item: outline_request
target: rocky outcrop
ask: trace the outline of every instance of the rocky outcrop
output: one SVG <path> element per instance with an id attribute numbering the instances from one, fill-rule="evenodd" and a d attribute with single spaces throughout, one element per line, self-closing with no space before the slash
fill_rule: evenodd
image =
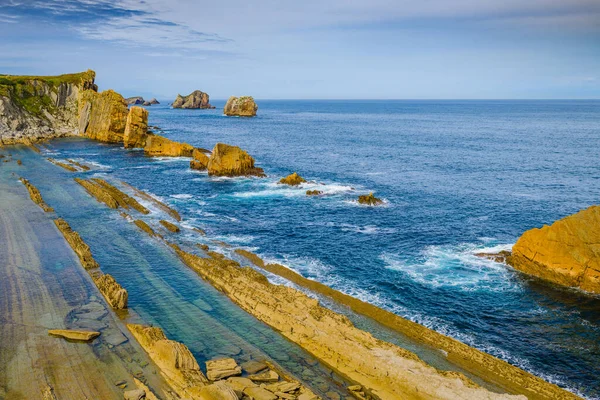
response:
<path id="1" fill-rule="evenodd" d="M 143 148 L 146 143 L 148 128 L 148 110 L 138 106 L 130 107 L 130 109 L 127 117 L 123 140 L 125 148 Z"/>
<path id="2" fill-rule="evenodd" d="M 315 190 L 307 190 L 306 193 L 307 196 L 318 196 L 323 194 L 323 191 Z"/>
<path id="3" fill-rule="evenodd" d="M 152 99 L 148 101 L 144 101 L 143 104 L 145 106 L 150 106 L 156 104 L 161 104 L 155 99 L 157 98 L 152 98 Z"/>
<path id="4" fill-rule="evenodd" d="M 521 271 L 558 284 L 577 288 L 593 293 L 600 293 L 600 206 L 593 206 L 555 222 L 551 225 L 526 231 L 518 240 L 512 249 L 512 255 L 507 258 L 507 262 L 516 269 Z"/>
<path id="5" fill-rule="evenodd" d="M 78 171 L 77 168 L 73 167 L 73 166 L 56 160 L 52 158 L 47 158 L 48 161 L 70 172 L 76 172 Z"/>
<path id="6" fill-rule="evenodd" d="M 54 76 L 20 76 L 0 75 L 0 144 L 30 143 L 41 140 L 78 134 L 78 110 L 79 98 L 82 91 L 96 92 L 97 87 L 94 83 L 95 71 L 88 70 L 87 72 Z"/>
<path id="7" fill-rule="evenodd" d="M 172 104 L 172 108 L 191 109 L 212 109 L 216 108 L 209 103 L 209 96 L 208 94 L 198 90 L 197 90 L 186 96 L 182 96 L 178 94 L 176 99 Z"/>
<path id="8" fill-rule="evenodd" d="M 48 330 L 48 334 L 52 336 L 61 337 L 68 340 L 77 341 L 87 342 L 91 341 L 97 337 L 100 336 L 100 332 L 93 331 L 71 330 L 65 330 L 59 329 L 61 330 Z"/>
<path id="9" fill-rule="evenodd" d="M 23 178 L 20 178 L 20 181 L 24 184 L 28 191 L 30 195 L 31 200 L 35 203 L 39 205 L 45 212 L 53 212 L 54 209 L 47 205 L 43 199 L 38 189 L 27 180 Z"/>
<path id="10" fill-rule="evenodd" d="M 207 376 L 209 380 L 214 381 L 242 374 L 242 369 L 233 358 L 221 358 L 219 359 L 210 360 L 206 362 Z"/>
<path id="11" fill-rule="evenodd" d="M 423 362 L 414 354 L 395 345 L 378 340 L 370 334 L 355 327 L 346 317 L 321 306 L 318 301 L 293 288 L 270 283 L 264 275 L 249 267 L 244 268 L 232 260 L 216 258 L 203 258 L 184 251 L 172 244 L 172 246 L 183 261 L 216 288 L 224 293 L 245 310 L 277 330 L 290 340 L 298 344 L 342 374 L 359 383 L 381 399 L 417 398 L 460 399 L 470 398 L 485 399 L 499 399 L 518 398 L 510 395 L 494 393 L 475 384 L 459 373 L 439 371 Z"/>
<path id="12" fill-rule="evenodd" d="M 92 255 L 90 248 L 82 239 L 78 233 L 72 229 L 68 223 L 60 218 L 53 221 L 64 237 L 78 257 L 83 267 L 88 270 L 99 268 L 99 264 L 95 260 Z"/>
<path id="13" fill-rule="evenodd" d="M 92 139 L 104 142 L 117 143 L 123 142 L 128 113 L 127 103 L 121 95 L 111 89 L 100 93 L 89 90 L 81 92 L 79 104 L 79 133 Z"/>
<path id="14" fill-rule="evenodd" d="M 158 367 L 160 372 L 178 395 L 183 398 L 201 399 L 200 392 L 209 382 L 202 372 L 196 360 L 188 348 L 184 344 L 168 339 L 160 328 L 133 324 L 128 324 L 127 327 L 153 361 Z"/>
<path id="15" fill-rule="evenodd" d="M 134 96 L 136 97 L 130 97 L 126 99 L 125 100 L 128 105 L 139 105 L 144 103 L 145 101 L 143 97 L 139 96 Z"/>
<path id="16" fill-rule="evenodd" d="M 209 156 L 207 156 L 205 152 L 199 149 L 194 149 L 192 154 L 193 160 L 190 161 L 190 168 L 198 170 L 206 170 L 208 166 L 209 160 Z"/>
<path id="17" fill-rule="evenodd" d="M 141 220 L 135 220 L 133 221 L 136 226 L 151 236 L 155 236 L 156 234 L 154 231 L 145 221 Z"/>
<path id="18" fill-rule="evenodd" d="M 105 274 L 93 279 L 96 285 L 109 304 L 115 309 L 126 309 L 128 302 L 128 294 L 127 290 L 122 287 L 110 274 Z"/>
<path id="19" fill-rule="evenodd" d="M 254 167 L 254 160 L 247 152 L 236 146 L 232 146 L 221 143 L 217 143 L 212 152 L 207 167 L 209 176 L 265 176 L 263 169 Z"/>
<path id="20" fill-rule="evenodd" d="M 144 150 L 147 155 L 152 156 L 177 157 L 192 157 L 194 147 L 188 144 L 174 141 L 159 135 L 149 134 L 148 133 Z"/>
<path id="21" fill-rule="evenodd" d="M 132 208 L 143 214 L 150 214 L 149 210 L 132 197 L 128 195 L 106 181 L 99 178 L 94 178 L 90 180 L 86 180 L 79 178 L 75 178 L 75 181 L 85 188 L 88 193 L 100 202 L 104 203 L 109 207 L 115 209 L 120 207 L 126 209 Z"/>
<path id="22" fill-rule="evenodd" d="M 156 206 L 162 210 L 167 213 L 177 221 L 181 221 L 181 217 L 177 211 L 164 203 L 144 192 L 125 182 L 120 182 L 125 186 L 132 190 L 138 196 L 152 203 Z"/>
<path id="23" fill-rule="evenodd" d="M 296 186 L 301 184 L 302 183 L 306 182 L 306 180 L 300 176 L 300 175 L 295 172 L 285 177 L 280 179 L 279 183 L 282 184 L 286 184 L 292 186 Z"/>
<path id="24" fill-rule="evenodd" d="M 160 224 L 162 225 L 168 230 L 174 233 L 176 233 L 180 232 L 180 228 L 174 224 L 169 222 L 165 220 L 159 220 Z"/>
<path id="25" fill-rule="evenodd" d="M 224 110 L 224 114 L 228 116 L 235 116 L 252 117 L 256 115 L 258 108 L 252 96 L 245 96 L 239 97 L 231 96 L 226 103 Z"/>
<path id="26" fill-rule="evenodd" d="M 368 194 L 370 195 L 360 195 L 358 198 L 358 203 L 371 206 L 375 206 L 383 204 L 383 201 L 380 199 L 375 197 L 373 193 Z"/>

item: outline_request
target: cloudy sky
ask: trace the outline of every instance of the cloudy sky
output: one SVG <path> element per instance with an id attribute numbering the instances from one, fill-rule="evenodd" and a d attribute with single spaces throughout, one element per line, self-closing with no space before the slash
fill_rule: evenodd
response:
<path id="1" fill-rule="evenodd" d="M 378 98 L 382 99 L 523 98 L 600 98 L 600 0 L 302 0 L 230 0 L 223 2 L 211 0 L 0 0 L 0 74 L 53 74 L 94 69 L 101 89 L 113 88 L 128 96 L 138 94 L 166 99 L 198 89 L 208 92 L 212 98 L 226 98 L 231 95 L 252 95 L 258 98 Z"/>

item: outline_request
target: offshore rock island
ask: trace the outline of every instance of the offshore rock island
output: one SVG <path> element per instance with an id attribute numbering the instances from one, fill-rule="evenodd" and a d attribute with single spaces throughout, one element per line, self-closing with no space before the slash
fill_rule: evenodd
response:
<path id="1" fill-rule="evenodd" d="M 253 399 L 257 400 L 376 399 L 574 399 L 578 396 L 485 352 L 299 274 L 282 265 L 267 262 L 254 253 L 217 240 L 204 243 L 206 234 L 189 216 L 142 189 L 144 182 L 123 182 L 83 160 L 46 159 L 35 144 L 61 137 L 102 142 L 105 150 L 142 156 L 184 160 L 186 165 L 178 179 L 195 179 L 203 174 L 217 182 L 235 177 L 263 182 L 268 177 L 248 152 L 235 145 L 216 143 L 211 151 L 148 131 L 149 113 L 142 98 L 125 99 L 114 90 L 98 91 L 93 70 L 82 73 L 48 77 L 0 76 L 0 152 L 5 161 L 0 168 L 0 287 L 3 324 L 0 329 L 0 398 L 85 399 Z M 598 293 L 599 213 L 595 206 L 540 230 L 526 232 L 505 260 L 517 269 L 562 284 Z M 251 97 L 231 98 L 225 107 L 225 115 L 254 116 L 258 107 Z M 301 188 L 307 181 L 295 172 L 273 186 L 319 198 L 322 191 Z M 178 96 L 172 108 L 211 108 L 207 94 L 196 90 L 189 97 Z M 170 282 L 193 285 L 194 302 L 181 301 L 186 294 L 175 292 Z M 359 204 L 379 205 L 384 202 L 372 194 L 360 196 Z M 153 312 L 136 312 L 135 304 L 148 302 Z M 389 331 L 386 341 L 377 334 L 382 326 Z"/>

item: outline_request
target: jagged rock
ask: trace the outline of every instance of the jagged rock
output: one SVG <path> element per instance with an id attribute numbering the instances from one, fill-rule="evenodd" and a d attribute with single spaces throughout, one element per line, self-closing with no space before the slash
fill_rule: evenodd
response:
<path id="1" fill-rule="evenodd" d="M 264 171 L 260 168 L 254 167 L 254 160 L 247 152 L 236 146 L 232 146 L 221 143 L 217 143 L 214 148 L 208 162 L 208 174 L 212 176 L 246 176 L 250 175 L 259 176 L 264 176 Z"/>
<path id="2" fill-rule="evenodd" d="M 77 169 L 71 165 L 60 162 L 52 158 L 47 158 L 48 161 L 68 171 L 73 172 L 77 172 Z"/>
<path id="3" fill-rule="evenodd" d="M 224 114 L 228 116 L 237 116 L 252 117 L 256 115 L 258 108 L 252 96 L 245 96 L 239 97 L 231 96 L 226 103 L 224 110 Z"/>
<path id="4" fill-rule="evenodd" d="M 239 398 L 236 392 L 225 382 L 221 381 L 203 387 L 200 391 L 200 399 L 205 400 L 238 400 Z"/>
<path id="5" fill-rule="evenodd" d="M 88 342 L 94 339 L 99 336 L 100 336 L 100 332 L 93 331 L 71 330 L 64 330 L 48 330 L 48 334 L 59 337 L 75 341 L 79 341 Z"/>
<path id="6" fill-rule="evenodd" d="M 143 101 L 145 102 L 141 105 L 146 106 L 151 106 L 151 103 L 148 101 Z"/>
<path id="7" fill-rule="evenodd" d="M 88 70 L 87 72 L 54 76 L 18 76 L 0 75 L 0 145 L 6 145 L 19 143 L 30 144 L 36 141 L 78 134 L 78 108 L 80 93 L 84 91 L 94 91 L 98 89 L 94 83 L 95 71 Z"/>
<path id="8" fill-rule="evenodd" d="M 207 375 L 208 379 L 214 381 L 237 375 L 241 375 L 242 371 L 241 367 L 237 365 L 237 363 L 234 359 L 230 358 L 220 358 L 222 359 L 217 359 L 206 361 Z"/>
<path id="9" fill-rule="evenodd" d="M 24 184 L 28 191 L 30 195 L 31 200 L 35 203 L 39 205 L 45 212 L 52 212 L 55 210 L 48 206 L 43 199 L 38 189 L 27 180 L 24 178 L 20 178 L 20 181 Z"/>
<path id="10" fill-rule="evenodd" d="M 322 191 L 316 190 L 307 190 L 306 193 L 307 196 L 315 196 L 322 195 L 323 193 Z"/>
<path id="11" fill-rule="evenodd" d="M 143 214 L 148 214 L 151 212 L 132 197 L 126 194 L 114 186 L 110 184 L 106 181 L 102 179 L 98 178 L 92 178 L 91 181 L 99 187 L 110 195 L 116 202 L 118 206 L 122 207 L 126 209 L 132 208 Z"/>
<path id="12" fill-rule="evenodd" d="M 92 269 L 100 267 L 92 255 L 89 246 L 83 241 L 78 233 L 72 229 L 66 221 L 61 218 L 54 220 L 56 226 L 62 233 L 65 238 L 80 260 L 81 263 L 85 269 Z"/>
<path id="13" fill-rule="evenodd" d="M 104 142 L 118 143 L 123 142 L 124 134 L 129 110 L 125 99 L 119 94 L 112 90 L 109 90 L 99 93 L 89 90 L 81 92 L 79 104 L 79 133 L 92 139 Z"/>
<path id="14" fill-rule="evenodd" d="M 146 101 L 140 96 L 136 96 L 134 97 L 130 97 L 126 99 L 125 100 L 128 105 L 137 105 L 142 104 Z"/>
<path id="15" fill-rule="evenodd" d="M 373 193 L 368 194 L 370 195 L 362 195 L 358 197 L 358 203 L 367 205 L 372 206 L 383 204 L 383 201 L 380 199 L 375 197 Z"/>
<path id="16" fill-rule="evenodd" d="M 149 134 L 148 133 L 144 150 L 147 155 L 154 156 L 181 157 L 192 157 L 194 147 L 185 143 L 176 142 L 159 135 Z"/>
<path id="17" fill-rule="evenodd" d="M 507 258 L 508 264 L 521 271 L 558 284 L 574 287 L 593 293 L 600 293 L 600 206 L 592 206 L 555 222 L 550 226 L 546 225 L 539 229 L 535 228 L 525 232 L 518 240 L 512 249 L 512 255 Z"/>
<path id="18" fill-rule="evenodd" d="M 244 394 L 255 400 L 277 400 L 278 397 L 273 393 L 261 387 L 249 387 L 244 390 Z"/>
<path id="19" fill-rule="evenodd" d="M 141 107 L 133 106 L 129 111 L 127 118 L 123 139 L 125 148 L 142 148 L 145 146 L 146 142 L 148 127 L 148 110 Z"/>
<path id="20" fill-rule="evenodd" d="M 122 287 L 112 276 L 108 274 L 104 274 L 94 279 L 96 285 L 107 301 L 114 309 L 126 309 L 128 301 L 128 294 L 127 290 Z"/>
<path id="21" fill-rule="evenodd" d="M 109 207 L 115 209 L 119 207 L 118 203 L 112 195 L 106 190 L 102 186 L 98 185 L 91 181 L 89 181 L 79 178 L 75 178 L 74 180 L 83 187 L 90 195 L 94 197 L 100 202 L 105 203 Z"/>
<path id="22" fill-rule="evenodd" d="M 165 228 L 174 233 L 176 233 L 180 232 L 180 228 L 174 224 L 164 220 L 159 220 L 160 224 L 164 226 Z"/>
<path id="23" fill-rule="evenodd" d="M 146 399 L 146 392 L 142 389 L 136 389 L 134 390 L 125 391 L 124 394 L 124 399 L 127 400 L 142 400 Z"/>
<path id="24" fill-rule="evenodd" d="M 200 170 L 206 170 L 208 166 L 209 161 L 209 157 L 207 156 L 205 152 L 199 149 L 195 148 L 192 154 L 193 160 L 190 161 L 190 168 Z"/>
<path id="25" fill-rule="evenodd" d="M 209 96 L 208 94 L 198 90 L 197 90 L 186 96 L 182 96 L 178 94 L 176 99 L 172 104 L 172 108 L 193 109 L 212 109 L 216 108 L 209 104 Z"/>
<path id="26" fill-rule="evenodd" d="M 302 183 L 306 182 L 306 180 L 300 176 L 300 175 L 295 172 L 284 178 L 281 178 L 279 182 L 281 184 L 286 184 L 292 186 L 296 186 L 301 184 Z"/>
<path id="27" fill-rule="evenodd" d="M 151 105 L 160 104 L 157 100 L 156 98 L 152 98 L 152 99 L 148 101 Z"/>
<path id="28" fill-rule="evenodd" d="M 488 259 L 498 263 L 507 263 L 508 259 L 511 255 L 511 251 L 501 251 L 497 253 L 476 253 L 475 256 Z"/>

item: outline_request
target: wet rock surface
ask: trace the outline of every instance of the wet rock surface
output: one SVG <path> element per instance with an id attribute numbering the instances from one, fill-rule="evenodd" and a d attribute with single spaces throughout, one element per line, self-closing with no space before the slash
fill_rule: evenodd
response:
<path id="1" fill-rule="evenodd" d="M 358 197 L 358 203 L 371 206 L 375 206 L 383 204 L 383 201 L 380 199 L 375 197 L 373 193 L 368 194 L 370 195 L 362 195 Z"/>
<path id="2" fill-rule="evenodd" d="M 280 179 L 279 183 L 282 184 L 286 184 L 292 186 L 296 186 L 301 184 L 302 183 L 306 182 L 306 180 L 299 175 L 299 174 L 295 172 L 285 177 Z"/>
<path id="3" fill-rule="evenodd" d="M 46 212 L 54 212 L 53 208 L 47 205 L 43 199 L 38 189 L 27 180 L 21 177 L 20 180 L 26 187 L 30 195 L 31 200 L 42 208 Z"/>

